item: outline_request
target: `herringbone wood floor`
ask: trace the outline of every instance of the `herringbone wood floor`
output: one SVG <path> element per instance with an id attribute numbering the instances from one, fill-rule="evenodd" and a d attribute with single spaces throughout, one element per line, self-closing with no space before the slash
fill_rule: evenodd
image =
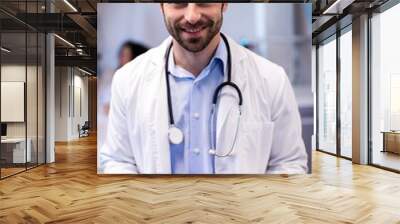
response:
<path id="1" fill-rule="evenodd" d="M 304 176 L 197 176 L 190 177 L 152 176 L 97 176 L 96 171 L 96 138 L 91 137 L 66 144 L 56 144 L 56 163 L 40 167 L 7 179 L 0 181 L 0 223 L 178 223 L 374 223 L 400 223 L 400 175 L 367 166 L 352 165 L 350 161 L 336 158 L 332 156 L 316 152 L 313 156 L 313 174 Z"/>

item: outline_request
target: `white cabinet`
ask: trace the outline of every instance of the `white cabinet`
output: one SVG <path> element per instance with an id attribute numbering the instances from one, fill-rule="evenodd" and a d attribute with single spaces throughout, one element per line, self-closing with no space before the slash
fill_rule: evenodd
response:
<path id="1" fill-rule="evenodd" d="M 2 145 L 7 145 L 7 147 L 12 147 L 12 162 L 15 163 L 20 163 L 31 162 L 32 160 L 32 155 L 31 150 L 32 146 L 32 142 L 30 138 L 27 138 L 27 140 L 25 144 L 25 138 L 8 138 L 6 139 L 2 139 L 1 142 Z M 26 152 L 25 149 L 25 145 L 27 142 Z"/>

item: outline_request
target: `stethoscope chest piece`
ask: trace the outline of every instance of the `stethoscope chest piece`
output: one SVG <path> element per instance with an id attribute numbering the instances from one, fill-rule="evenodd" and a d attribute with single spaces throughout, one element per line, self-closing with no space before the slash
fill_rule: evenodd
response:
<path id="1" fill-rule="evenodd" d="M 175 144 L 181 144 L 183 141 L 184 136 L 183 135 L 182 131 L 178 128 L 174 126 L 170 126 L 168 133 L 170 143 Z"/>

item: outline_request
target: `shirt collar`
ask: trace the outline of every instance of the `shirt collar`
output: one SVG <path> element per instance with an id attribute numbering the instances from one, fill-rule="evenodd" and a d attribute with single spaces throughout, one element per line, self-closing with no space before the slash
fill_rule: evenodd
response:
<path id="1" fill-rule="evenodd" d="M 223 72 L 221 75 L 224 75 L 226 71 L 227 61 L 227 50 L 226 46 L 224 42 L 221 38 L 217 48 L 212 58 L 209 63 L 203 70 L 209 68 L 215 60 L 219 60 L 222 62 Z M 174 60 L 173 53 L 173 49 L 172 47 L 169 55 L 168 70 L 171 75 L 178 78 L 192 78 L 194 77 L 191 73 L 180 67 L 176 65 Z"/>

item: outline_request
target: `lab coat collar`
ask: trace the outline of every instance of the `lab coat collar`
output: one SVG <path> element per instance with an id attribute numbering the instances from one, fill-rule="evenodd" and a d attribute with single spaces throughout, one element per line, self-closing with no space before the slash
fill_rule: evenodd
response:
<path id="1" fill-rule="evenodd" d="M 164 66 L 165 61 L 164 57 L 166 51 L 170 44 L 172 40 L 171 36 L 166 39 L 156 48 L 155 49 L 154 53 L 154 57 L 151 57 L 152 62 L 157 66 Z M 233 62 L 239 62 L 248 56 L 242 51 L 238 51 L 238 47 L 240 47 L 239 45 L 228 36 L 227 35 L 228 42 L 231 48 L 232 54 L 232 64 L 236 64 Z M 235 53 L 235 54 L 232 53 L 236 52 Z"/>
<path id="2" fill-rule="evenodd" d="M 222 76 L 228 75 L 226 74 L 227 64 L 227 49 L 225 44 L 222 38 L 216 49 L 209 63 L 203 70 L 203 71 L 206 69 L 210 70 L 210 68 L 212 64 L 216 60 L 220 60 L 222 63 L 223 72 L 219 74 Z M 168 57 L 169 57 L 169 62 L 168 66 L 169 74 L 177 78 L 196 78 L 194 75 L 182 68 L 176 65 L 175 62 L 173 55 L 174 49 L 172 48 Z"/>
<path id="3" fill-rule="evenodd" d="M 239 65 L 241 65 L 242 61 L 246 59 L 247 55 L 240 45 L 239 45 L 227 35 L 227 39 L 231 49 L 232 71 L 232 81 L 241 89 L 247 80 L 247 76 L 241 73 L 237 73 L 237 69 Z M 161 68 L 164 72 L 165 61 L 165 55 L 167 50 L 172 40 L 171 36 L 164 40 L 161 45 L 155 48 L 151 57 L 149 57 L 151 61 L 156 67 Z M 148 77 L 149 79 L 154 78 L 154 76 Z M 225 76 L 224 80 L 227 81 L 227 76 Z M 226 71 L 228 67 L 224 66 Z M 162 72 L 160 75 L 165 75 Z"/>

